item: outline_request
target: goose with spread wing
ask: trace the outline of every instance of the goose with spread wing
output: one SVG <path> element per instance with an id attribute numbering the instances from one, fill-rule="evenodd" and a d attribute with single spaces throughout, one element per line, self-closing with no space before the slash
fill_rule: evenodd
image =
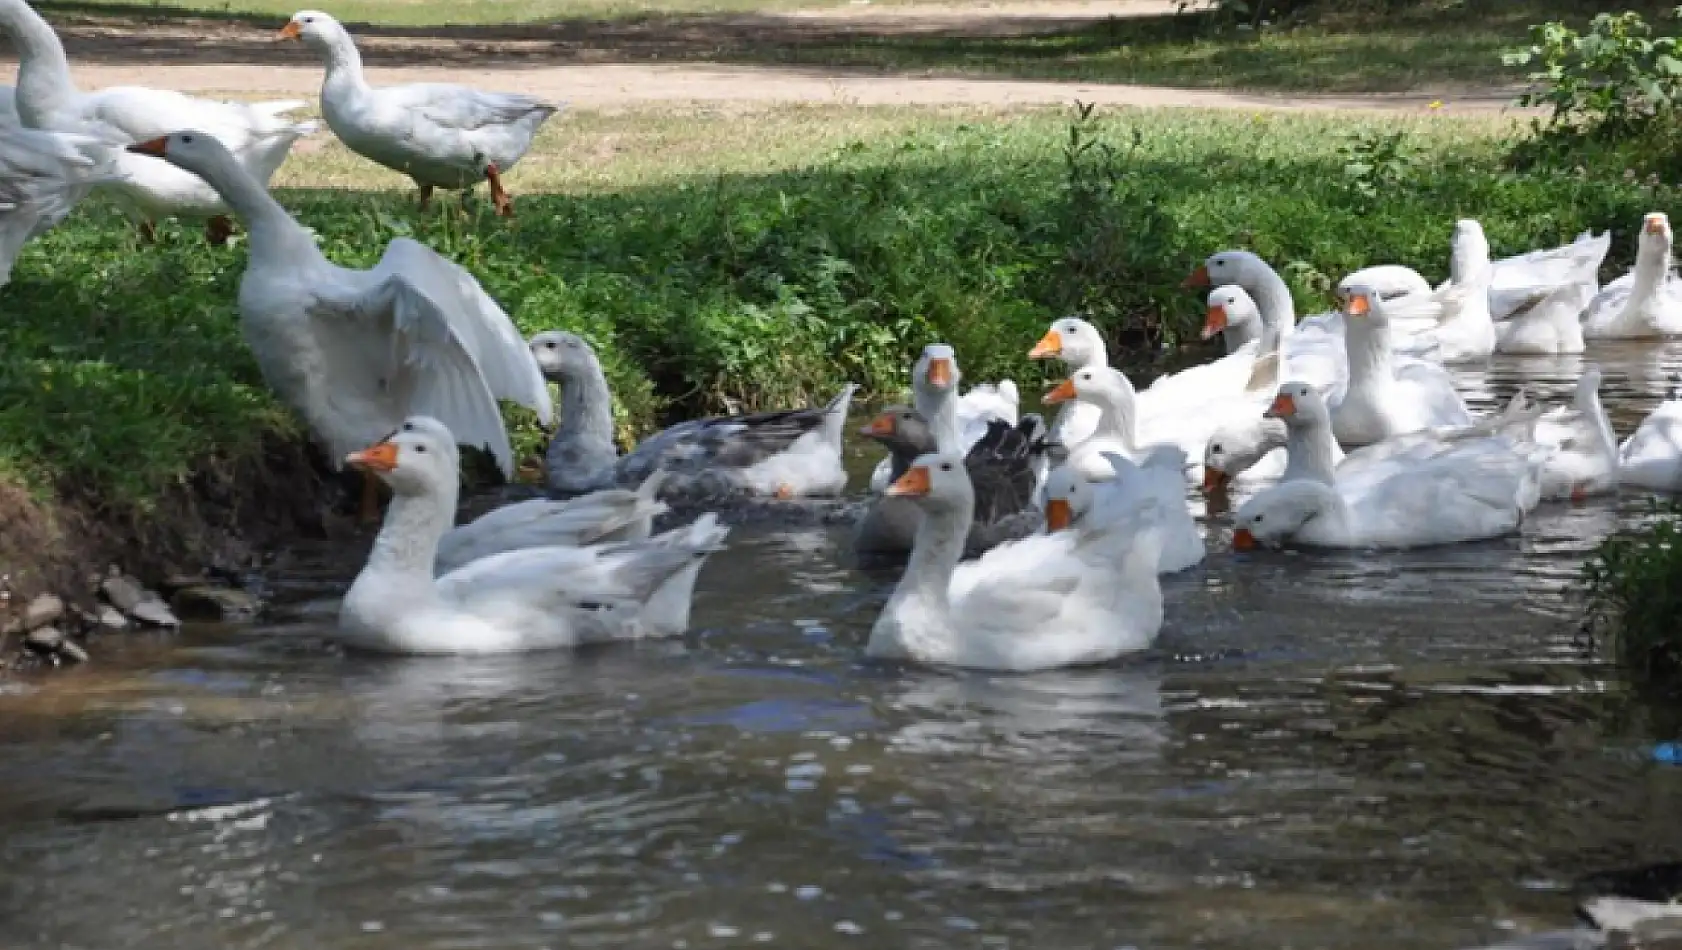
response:
<path id="1" fill-rule="evenodd" d="M 14 263 L 24 244 L 59 223 L 93 186 L 118 179 L 118 150 L 93 137 L 25 128 L 0 122 L 0 287 L 8 283 Z"/>
<path id="2" fill-rule="evenodd" d="M 377 442 L 412 414 L 436 417 L 464 444 L 489 450 L 505 478 L 513 475 L 513 452 L 498 401 L 504 398 L 534 410 L 544 422 L 552 418 L 552 402 L 543 376 L 509 317 L 466 270 L 416 241 L 393 239 L 379 263 L 370 270 L 345 269 L 326 260 L 311 237 L 215 137 L 188 130 L 129 147 L 192 172 L 214 186 L 248 228 L 250 252 L 239 290 L 241 329 L 268 383 L 309 425 L 335 462 L 357 448 Z M 374 481 L 366 480 L 363 515 L 374 515 Z"/>

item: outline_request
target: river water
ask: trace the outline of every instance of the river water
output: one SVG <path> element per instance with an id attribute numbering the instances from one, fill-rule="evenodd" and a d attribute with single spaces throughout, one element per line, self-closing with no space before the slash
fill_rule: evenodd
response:
<path id="1" fill-rule="evenodd" d="M 1403 554 L 1231 554 L 1217 526 L 1206 565 L 1164 582 L 1169 614 L 1156 651 L 1102 668 L 1022 677 L 863 663 L 862 642 L 895 576 L 851 567 L 844 528 L 739 529 L 703 572 L 691 635 L 676 641 L 513 658 L 400 660 L 341 656 L 323 641 L 360 551 L 299 550 L 273 582 L 277 608 L 267 623 L 102 644 L 94 664 L 0 695 L 0 948 L 94 948 L 784 948 L 1458 948 L 1569 925 L 1571 880 L 1587 872 L 1682 857 L 1682 770 L 1653 764 L 1647 750 L 1682 724 L 1627 697 L 1615 672 L 1579 645 L 1567 589 L 1597 539 L 1648 512 L 1647 498 L 1541 508 L 1515 539 Z M 1627 435 L 1682 365 L 1682 347 L 1662 354 L 1597 350 L 1615 429 Z M 1581 360 L 1501 361 L 1460 378 L 1474 408 L 1487 409 L 1526 379 L 1542 397 L 1567 398 Z"/>

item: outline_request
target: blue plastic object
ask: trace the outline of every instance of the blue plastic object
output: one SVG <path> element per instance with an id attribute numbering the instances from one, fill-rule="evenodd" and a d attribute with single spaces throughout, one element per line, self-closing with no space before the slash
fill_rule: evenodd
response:
<path id="1" fill-rule="evenodd" d="M 1682 743 L 1676 742 L 1665 742 L 1654 745 L 1652 752 L 1652 757 L 1659 762 L 1672 765 L 1682 765 Z"/>

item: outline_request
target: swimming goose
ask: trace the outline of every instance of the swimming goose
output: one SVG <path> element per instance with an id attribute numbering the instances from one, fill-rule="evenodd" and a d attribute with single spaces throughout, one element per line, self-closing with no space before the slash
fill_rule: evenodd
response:
<path id="1" fill-rule="evenodd" d="M 248 229 L 250 251 L 238 294 L 242 333 L 270 387 L 305 420 L 336 463 L 355 448 L 376 442 L 411 415 L 433 415 L 466 444 L 488 449 L 506 478 L 513 473 L 513 453 L 497 399 L 509 399 L 535 411 L 546 423 L 552 416 L 552 403 L 542 375 L 510 319 L 465 269 L 407 237 L 394 239 L 373 270 L 338 267 L 323 256 L 312 238 L 216 138 L 189 130 L 131 146 L 129 151 L 159 158 L 202 177 L 223 196 Z M 374 482 L 368 479 L 363 498 L 363 517 L 374 515 Z"/>
<path id="2" fill-rule="evenodd" d="M 59 223 L 93 186 L 115 180 L 121 174 L 117 169 L 120 151 L 93 137 L 31 129 L 0 123 L 0 286 L 7 285 L 16 259 L 25 243 Z"/>
<path id="3" fill-rule="evenodd" d="M 1088 479 L 1072 466 L 1062 465 L 1051 471 L 1045 489 L 1044 520 L 1047 531 L 1071 530 L 1090 534 L 1110 529 L 1114 519 L 1131 517 L 1143 505 L 1154 505 L 1157 510 L 1156 520 L 1161 531 L 1157 569 L 1159 574 L 1178 573 L 1201 562 L 1206 554 L 1203 541 L 1183 500 L 1185 459 L 1182 451 L 1174 445 L 1157 445 L 1141 453 L 1138 464 L 1118 453 L 1105 451 L 1103 456 L 1113 469 L 1110 478 L 1103 480 Z"/>
<path id="4" fill-rule="evenodd" d="M 1618 483 L 1618 444 L 1600 399 L 1601 371 L 1598 366 L 1591 364 L 1584 368 L 1575 389 L 1571 406 L 1550 410 L 1522 431 L 1550 451 L 1543 469 L 1541 488 L 1542 498 L 1578 500 L 1615 491 Z"/>
<path id="5" fill-rule="evenodd" d="M 1284 421 L 1307 450 L 1316 452 L 1306 477 L 1281 482 L 1248 499 L 1235 514 L 1234 549 L 1247 550 L 1259 544 L 1278 546 L 1408 548 L 1495 537 L 1516 531 L 1525 515 L 1539 501 L 1542 464 L 1548 452 L 1537 445 L 1501 436 L 1466 439 L 1420 449 L 1352 473 L 1328 463 L 1320 449 L 1331 441 L 1331 415 L 1317 391 L 1307 385 L 1283 385 L 1270 412 Z"/>
<path id="6" fill-rule="evenodd" d="M 1579 354 L 1585 351 L 1584 329 L 1580 316 L 1589 304 L 1591 289 L 1583 282 L 1565 282 L 1517 313 L 1497 328 L 1496 352 L 1514 355 L 1560 355 Z"/>
<path id="7" fill-rule="evenodd" d="M 850 384 L 825 406 L 681 422 L 645 439 L 629 454 L 619 458 L 614 442 L 611 396 L 596 353 L 580 336 L 564 331 L 546 331 L 530 337 L 529 348 L 544 376 L 562 386 L 562 416 L 545 456 L 549 489 L 561 494 L 575 494 L 605 487 L 641 484 L 658 469 L 668 473 L 659 491 L 663 501 L 695 505 L 742 497 L 787 498 L 837 494 L 845 487 L 846 475 L 841 459 L 843 426 L 855 385 Z"/>
<path id="8" fill-rule="evenodd" d="M 1151 646 L 1162 624 L 1162 597 L 1156 574 L 1160 533 L 1152 505 L 1142 506 L 1133 519 L 1116 519 L 1107 530 L 1095 533 L 1060 531 L 1001 544 L 977 560 L 959 563 L 975 499 L 961 458 L 953 452 L 921 456 L 888 490 L 890 495 L 916 499 L 925 513 L 905 572 L 872 628 L 865 652 L 874 657 L 1002 671 L 1026 672 L 1102 662 Z"/>
<path id="9" fill-rule="evenodd" d="M 1391 322 L 1410 322 L 1424 326 L 1397 344 L 1398 351 L 1428 356 L 1442 363 L 1468 362 L 1487 359 L 1495 350 L 1496 330 L 1489 308 L 1490 291 L 1494 270 L 1489 258 L 1489 248 L 1479 223 L 1465 218 L 1456 223 L 1451 243 L 1450 276 L 1446 282 L 1428 294 L 1385 303 Z M 1361 284 L 1347 279 L 1342 289 L 1345 296 Z"/>
<path id="10" fill-rule="evenodd" d="M 329 127 L 351 151 L 413 179 L 419 187 L 421 208 L 425 209 L 435 188 L 469 190 L 481 180 L 488 181 L 497 212 L 510 217 L 514 210 L 501 179 L 529 149 L 540 127 L 561 108 L 531 96 L 513 93 L 489 93 L 454 84 L 424 83 L 373 88 L 364 78 L 361 59 L 353 38 L 333 16 L 308 9 L 295 14 L 279 32 L 278 38 L 300 40 L 323 57 L 326 68 L 320 99 L 322 114 Z"/>
<path id="11" fill-rule="evenodd" d="M 1071 316 L 1055 321 L 1027 356 L 1033 360 L 1056 359 L 1062 361 L 1071 375 L 1085 368 L 1103 368 L 1109 365 L 1105 341 L 1094 325 L 1084 319 Z M 1090 437 L 1098 422 L 1098 410 L 1096 406 L 1077 400 L 1067 402 L 1060 407 L 1051 427 L 1051 437 L 1065 445 L 1072 446 Z"/>
<path id="12" fill-rule="evenodd" d="M 501 506 L 466 524 L 451 528 L 440 541 L 434 573 L 442 574 L 488 555 L 531 547 L 552 546 L 580 547 L 589 545 L 643 540 L 651 535 L 653 519 L 668 510 L 668 506 L 656 498 L 665 474 L 657 472 L 634 490 L 610 488 L 565 500 L 534 499 Z"/>
<path id="13" fill-rule="evenodd" d="M 1618 477 L 1621 482 L 1655 491 L 1670 493 L 1682 492 L 1682 381 L 1678 381 L 1666 400 L 1660 403 L 1619 447 Z"/>
<path id="14" fill-rule="evenodd" d="M 929 424 L 942 451 L 965 452 L 986 434 L 993 419 L 1017 426 L 1020 399 L 1018 387 L 1012 380 L 978 384 L 959 396 L 963 375 L 955 356 L 955 351 L 948 343 L 927 344 L 912 369 L 913 406 Z M 890 456 L 881 460 L 873 471 L 870 482 L 871 491 L 880 494 L 891 481 L 892 460 Z"/>
<path id="15" fill-rule="evenodd" d="M 1639 236 L 1636 264 L 1632 271 L 1609 284 L 1589 301 L 1581 317 L 1582 335 L 1590 339 L 1650 338 L 1682 334 L 1682 283 L 1672 271 L 1673 234 L 1667 215 L 1654 211 L 1646 216 Z"/>
<path id="16" fill-rule="evenodd" d="M 1554 248 L 1537 250 L 1496 261 L 1493 266 L 1490 300 L 1491 317 L 1499 323 L 1513 318 L 1563 286 L 1577 286 L 1583 290 L 1585 298 L 1593 298 L 1599 292 L 1598 271 L 1610 247 L 1611 234 L 1609 230 L 1597 236 L 1586 230 L 1570 244 Z"/>
<path id="17" fill-rule="evenodd" d="M 1416 361 L 1398 366 L 1392 350 L 1385 304 L 1371 288 L 1351 287 L 1345 303 L 1345 344 L 1349 367 L 1348 390 L 1332 411 L 1333 430 L 1339 442 L 1346 447 L 1369 444 L 1393 436 L 1438 426 L 1467 426 L 1473 422 L 1448 373 L 1437 365 Z"/>
<path id="18" fill-rule="evenodd" d="M 966 553 L 980 553 L 1007 539 L 1023 537 L 1039 528 L 1039 512 L 1034 506 L 1038 462 L 1049 451 L 1043 421 L 1038 414 L 1026 414 L 1014 428 L 997 418 L 990 421 L 988 434 L 971 446 L 963 458 L 976 501 L 965 549 Z M 871 553 L 901 553 L 910 551 L 922 512 L 911 499 L 883 494 L 872 499 L 857 527 L 855 549 Z M 909 407 L 890 405 L 859 432 L 883 444 L 890 451 L 893 481 L 902 476 L 918 457 L 937 451 L 933 429 L 920 413 Z"/>
<path id="19" fill-rule="evenodd" d="M 411 419 L 384 441 L 346 457 L 346 463 L 373 473 L 391 487 L 393 499 L 366 563 L 342 601 L 338 636 L 347 646 L 372 651 L 409 654 L 471 654 L 568 648 L 589 642 L 680 635 L 687 628 L 694 583 L 705 556 L 719 549 L 728 532 L 710 515 L 692 525 L 638 542 L 587 547 L 530 547 L 474 559 L 462 566 L 434 578 L 437 546 L 454 517 L 460 475 L 455 438 L 432 435 L 438 424 Z"/>
<path id="20" fill-rule="evenodd" d="M 75 87 L 63 48 L 52 28 L 23 0 L 0 0 L 0 30 L 10 35 L 20 59 L 15 92 L 17 112 L 23 124 L 33 128 L 90 135 L 119 148 L 188 128 L 218 139 L 264 188 L 296 140 L 316 129 L 315 123 L 289 121 L 284 114 L 306 105 L 300 100 L 238 103 L 192 97 L 168 90 L 123 86 L 83 94 Z M 218 244 L 231 233 L 227 215 L 234 212 L 211 185 L 184 169 L 124 154 L 116 160 L 120 176 L 101 185 L 149 238 L 154 220 L 170 217 L 208 218 L 207 235 Z"/>

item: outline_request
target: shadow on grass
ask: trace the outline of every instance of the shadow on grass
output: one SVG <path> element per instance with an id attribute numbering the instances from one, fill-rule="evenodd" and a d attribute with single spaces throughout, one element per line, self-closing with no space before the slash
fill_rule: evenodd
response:
<path id="1" fill-rule="evenodd" d="M 405 193 L 286 191 L 279 195 L 340 265 L 369 266 L 393 236 L 412 235 L 468 266 L 527 332 L 566 326 L 599 345 L 627 427 L 645 428 L 667 403 L 684 412 L 810 404 L 854 380 L 879 397 L 899 394 L 910 358 L 931 339 L 954 344 L 970 380 L 1041 377 L 1024 356 L 1051 318 L 1076 310 L 1092 313 L 1125 365 L 1147 365 L 1201 322 L 1202 301 L 1178 283 L 1205 255 L 1225 246 L 1249 246 L 1280 266 L 1306 306 L 1320 307 L 1335 277 L 1371 262 L 1399 262 L 1440 279 L 1453 220 L 1480 216 L 1498 254 L 1558 243 L 1586 228 L 1618 230 L 1612 269 L 1630 257 L 1630 223 L 1671 199 L 1620 179 L 1520 178 L 1494 170 L 1488 154 L 1440 145 L 1410 168 L 1406 182 L 1369 200 L 1350 187 L 1335 147 L 1341 119 L 1140 116 L 1089 128 L 1102 145 L 1070 157 L 1066 122 L 1042 116 L 1004 124 L 944 119 L 904 136 L 857 144 L 806 168 L 774 174 L 693 178 L 611 193 L 524 196 L 512 225 L 479 210 L 466 215 L 450 204 L 420 216 Z M 45 484 L 76 483 L 119 506 L 137 507 L 208 460 L 239 460 L 294 424 L 267 394 L 239 332 L 235 301 L 246 250 L 206 247 L 191 226 L 167 226 L 160 246 L 141 246 L 114 212 L 91 206 L 26 250 L 12 285 L 0 291 L 0 463 Z M 520 445 L 535 450 L 539 434 L 526 427 Z"/>
<path id="2" fill-rule="evenodd" d="M 1095 19 L 991 17 L 932 24 L 914 18 L 839 20 L 762 13 L 638 14 L 615 18 L 582 18 L 521 25 L 399 27 L 352 23 L 370 65 L 520 69 L 567 63 L 625 61 L 762 63 L 866 74 L 903 73 L 1149 83 L 1168 85 L 1340 93 L 1409 90 L 1450 85 L 1507 85 L 1524 77 L 1500 63 L 1500 51 L 1524 42 L 1528 24 L 1552 18 L 1587 20 L 1582 5 L 1556 0 L 1519 0 L 1511 3 L 1411 4 L 1383 14 L 1257 32 L 1221 26 L 1208 14 Z M 41 5 L 56 20 L 73 57 L 113 63 L 206 62 L 312 65 L 314 56 L 294 46 L 267 42 L 280 18 L 167 5 L 59 2 Z M 1669 10 L 1668 4 L 1633 0 L 1633 6 L 1657 17 Z"/>

